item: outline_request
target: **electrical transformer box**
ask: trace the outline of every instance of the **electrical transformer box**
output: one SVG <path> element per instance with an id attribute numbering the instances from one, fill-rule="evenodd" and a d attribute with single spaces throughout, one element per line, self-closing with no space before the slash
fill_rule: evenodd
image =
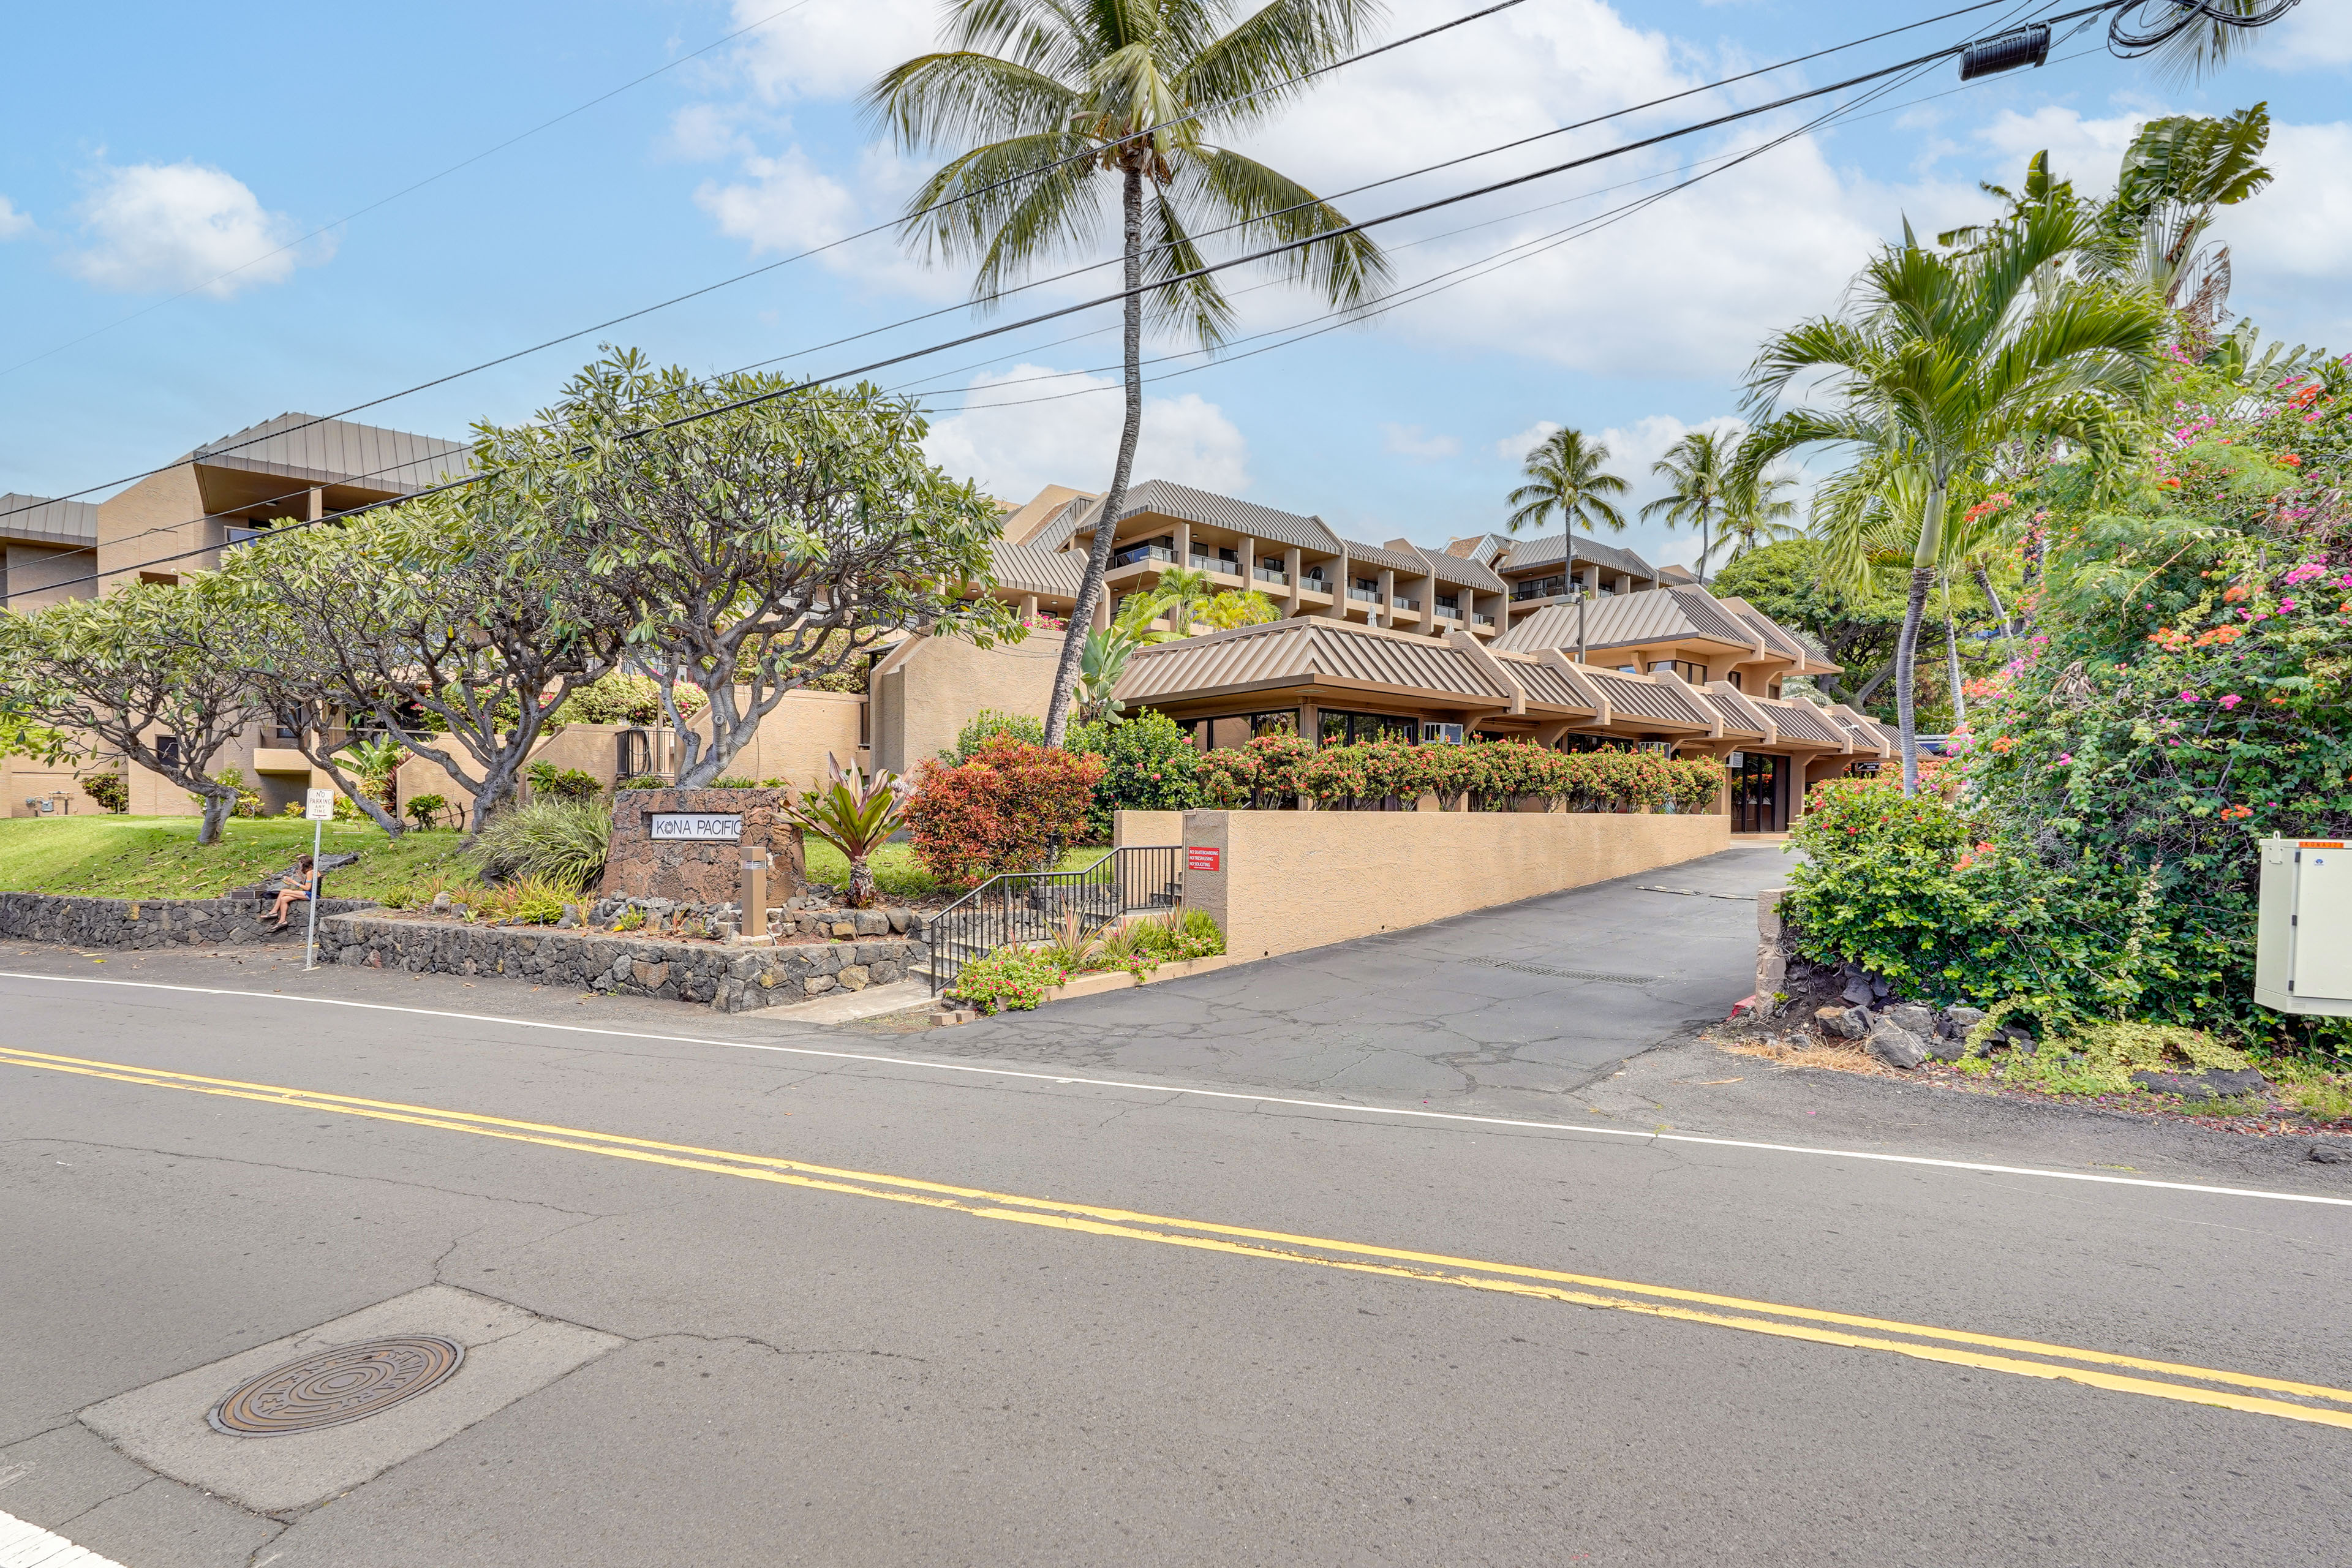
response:
<path id="1" fill-rule="evenodd" d="M 2263 839 L 2255 1002 L 2278 1011 L 2311 1015 L 2352 1016 L 2352 841 Z"/>

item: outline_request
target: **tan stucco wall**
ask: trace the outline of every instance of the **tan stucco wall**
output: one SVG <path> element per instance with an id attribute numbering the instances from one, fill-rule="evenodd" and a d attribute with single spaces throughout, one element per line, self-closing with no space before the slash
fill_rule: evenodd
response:
<path id="1" fill-rule="evenodd" d="M 173 574 L 202 569 L 215 563 L 208 553 L 164 561 L 211 543 L 214 526 L 203 521 L 205 510 L 194 466 L 185 464 L 148 477 L 98 505 L 98 568 L 106 574 L 100 588 L 109 591 L 143 563 L 156 573 Z"/>
<path id="2" fill-rule="evenodd" d="M 8 610 L 24 615 L 68 598 L 95 597 L 97 584 L 72 580 L 86 577 L 95 569 L 95 552 L 86 549 L 10 542 L 5 548 Z"/>
<path id="3" fill-rule="evenodd" d="M 1219 849 L 1221 869 L 1183 871 L 1184 905 L 1207 910 L 1225 931 L 1229 952 L 1245 961 L 1407 927 L 1689 860 L 1729 847 L 1728 818 L 1721 816 L 1554 813 L 1193 811 L 1184 813 L 1184 845 Z"/>
<path id="4" fill-rule="evenodd" d="M 964 725 L 982 708 L 1044 718 L 1065 638 L 1058 633 L 1032 630 L 1024 641 L 984 649 L 954 638 L 919 638 L 903 649 L 879 677 L 875 719 L 876 765 L 899 773 L 910 773 L 922 762 L 952 746 Z"/>
<path id="5" fill-rule="evenodd" d="M 1118 810 L 1113 812 L 1113 847 L 1160 847 L 1183 843 L 1184 813 L 1180 811 L 1149 811 Z"/>

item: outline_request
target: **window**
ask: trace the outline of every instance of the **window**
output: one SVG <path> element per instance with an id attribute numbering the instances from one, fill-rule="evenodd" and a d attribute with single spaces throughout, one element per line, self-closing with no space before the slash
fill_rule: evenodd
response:
<path id="1" fill-rule="evenodd" d="M 147 572 L 143 571 L 139 574 L 139 580 L 143 583 L 159 585 L 175 585 L 179 580 L 178 574 L 171 573 Z"/>
<path id="2" fill-rule="evenodd" d="M 282 712 L 274 715 L 276 739 L 299 742 L 301 731 L 298 713 Z"/>
<path id="3" fill-rule="evenodd" d="M 1735 690 L 1742 689 L 1742 679 L 1740 671 L 1734 669 L 1729 672 L 1727 679 Z"/>
<path id="4" fill-rule="evenodd" d="M 166 766 L 178 766 L 183 763 L 180 738 L 171 734 L 159 734 L 154 739 L 154 751 L 159 762 Z"/>
<path id="5" fill-rule="evenodd" d="M 1640 673 L 1638 666 L 1634 664 L 1626 664 L 1616 667 L 1619 673 L 1636 674 Z"/>
<path id="6" fill-rule="evenodd" d="M 1671 671 L 1694 686 L 1704 686 L 1707 682 L 1706 668 L 1687 660 L 1665 659 L 1652 662 L 1649 668 L 1652 673 Z"/>
<path id="7" fill-rule="evenodd" d="M 1434 603 L 1438 612 L 1452 615 L 1458 618 L 1459 611 L 1459 594 L 1439 594 L 1434 595 Z"/>
<path id="8" fill-rule="evenodd" d="M 1189 722 L 1194 747 L 1200 750 L 1238 749 L 1249 741 L 1265 735 L 1297 735 L 1298 731 L 1298 710 L 1293 709 L 1195 720 Z"/>
<path id="9" fill-rule="evenodd" d="M 1423 743 L 1460 744 L 1464 742 L 1465 727 L 1461 724 L 1433 721 L 1423 721 L 1421 726 L 1421 739 Z"/>
<path id="10" fill-rule="evenodd" d="M 1325 710 L 1318 715 L 1318 745 L 1336 746 L 1391 741 L 1412 743 L 1419 738 L 1420 722 L 1415 719 L 1394 715 Z"/>

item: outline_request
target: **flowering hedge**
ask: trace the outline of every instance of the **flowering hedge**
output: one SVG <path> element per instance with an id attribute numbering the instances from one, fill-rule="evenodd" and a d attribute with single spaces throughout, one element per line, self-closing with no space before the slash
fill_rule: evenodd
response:
<path id="1" fill-rule="evenodd" d="M 1711 811 L 1726 775 L 1720 763 L 1710 758 L 1672 759 L 1649 752 L 1563 752 L 1520 741 L 1479 742 L 1458 745 L 1379 742 L 1309 751 L 1289 737 L 1266 737 L 1243 748 L 1212 752 L 1202 762 L 1208 803 L 1227 808 L 1277 805 L 1285 795 L 1301 795 L 1326 809 L 1412 807 L 1421 795 L 1433 795 L 1447 807 L 1464 804 L 1479 810 L 1508 810 L 1523 798 L 1559 803 L 1574 811 L 1678 810 L 1688 814 Z"/>
<path id="2" fill-rule="evenodd" d="M 950 766 L 934 758 L 922 763 L 907 813 L 919 858 L 932 875 L 954 886 L 971 886 L 994 874 L 1050 869 L 1066 847 L 1082 840 L 1096 786 L 1107 770 L 1103 759 L 998 735 L 985 742 L 967 763 Z"/>
<path id="3" fill-rule="evenodd" d="M 1091 842 L 1108 844 L 1111 840 L 1114 810 L 1181 811 L 1202 804 L 1200 754 L 1193 750 L 1187 731 L 1162 713 L 1150 710 L 1117 724 L 1099 723 L 1073 727 L 1065 744 L 1067 750 L 1102 757 L 1107 771 L 1094 790 L 1087 831 Z"/>
<path id="4" fill-rule="evenodd" d="M 2284 386 L 2248 388 L 2180 355 L 2162 375 L 2158 408 L 2170 412 L 2139 452 L 2052 463 L 2011 488 L 2044 575 L 2025 606 L 2036 627 L 1999 677 L 1973 687 L 1966 749 L 1941 778 L 1952 798 L 1892 807 L 1887 790 L 1821 790 L 1795 835 L 1808 859 L 1792 876 L 1793 908 L 1810 952 L 1870 963 L 1924 997 L 2006 1001 L 2057 1027 L 2129 1018 L 2343 1047 L 2352 1033 L 2341 1021 L 2283 1018 L 2251 1003 L 2261 838 L 2352 837 L 2352 370 L 2339 363 Z"/>

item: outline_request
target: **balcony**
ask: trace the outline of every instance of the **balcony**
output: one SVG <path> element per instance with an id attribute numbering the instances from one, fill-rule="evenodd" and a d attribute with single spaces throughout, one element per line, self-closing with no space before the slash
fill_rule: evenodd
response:
<path id="1" fill-rule="evenodd" d="M 1513 603 L 1535 599 L 1561 596 L 1569 591 L 1569 581 L 1564 575 L 1527 581 L 1513 585 L 1510 596 Z"/>
<path id="2" fill-rule="evenodd" d="M 1482 613 L 1473 612 L 1469 618 L 1471 625 L 1475 626 L 1484 626 L 1492 627 L 1495 624 L 1493 616 Z"/>
<path id="3" fill-rule="evenodd" d="M 1256 580 L 1281 585 L 1286 585 L 1289 580 L 1286 573 L 1280 570 L 1259 567 L 1255 570 L 1254 574 Z"/>
<path id="4" fill-rule="evenodd" d="M 1238 577 L 1242 575 L 1242 570 L 1237 563 L 1197 553 L 1192 553 L 1189 559 L 1192 569 L 1221 575 Z"/>
<path id="5" fill-rule="evenodd" d="M 1422 607 L 1419 599 L 1401 596 L 1394 600 L 1394 606 L 1401 610 L 1419 611 Z"/>
<path id="6" fill-rule="evenodd" d="M 1368 589 L 1351 584 L 1347 590 L 1348 597 L 1365 603 L 1377 604 L 1381 600 L 1377 589 Z"/>
<path id="7" fill-rule="evenodd" d="M 1109 563 L 1111 570 L 1150 561 L 1156 561 L 1173 565 L 1176 558 L 1172 550 L 1155 544 L 1147 544 L 1129 547 L 1114 553 Z"/>
<path id="8" fill-rule="evenodd" d="M 268 528 L 252 528 L 228 525 L 224 528 L 225 538 L 224 548 L 234 548 L 268 536 L 270 531 Z"/>

